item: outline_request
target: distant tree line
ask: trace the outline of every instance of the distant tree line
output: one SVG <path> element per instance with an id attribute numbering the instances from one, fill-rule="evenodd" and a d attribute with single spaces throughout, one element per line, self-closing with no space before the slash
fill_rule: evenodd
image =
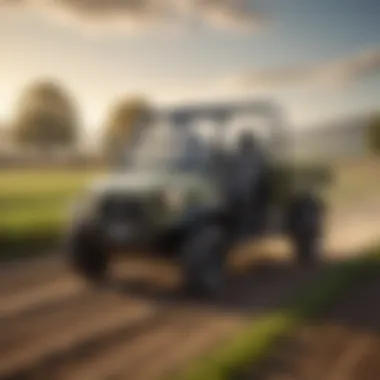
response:
<path id="1" fill-rule="evenodd" d="M 24 90 L 17 104 L 15 116 L 11 123 L 10 130 L 12 141 L 21 148 L 32 148 L 44 153 L 48 153 L 58 148 L 73 149 L 79 147 L 83 131 L 80 118 L 79 108 L 75 99 L 61 83 L 53 80 L 42 80 L 34 82 Z M 147 121 L 152 110 L 152 106 L 146 99 L 136 96 L 126 96 L 117 100 L 110 108 L 105 120 L 101 125 L 101 146 L 104 153 L 108 156 L 115 156 L 123 149 L 131 135 L 131 131 Z M 368 130 L 367 138 L 368 148 L 380 155 L 380 112 L 372 117 Z"/>
<path id="2" fill-rule="evenodd" d="M 78 111 L 74 102 L 70 95 L 58 84 L 53 82 L 43 81 L 34 84 L 28 88 L 22 95 L 18 103 L 15 118 L 12 124 L 12 130 L 14 139 L 20 146 L 37 148 L 43 151 L 61 147 L 71 147 L 77 143 L 79 130 L 78 117 Z"/>
<path id="3" fill-rule="evenodd" d="M 9 127 L 9 138 L 19 148 L 30 148 L 42 153 L 49 153 L 58 149 L 78 149 L 84 131 L 81 122 L 79 108 L 75 99 L 61 83 L 50 79 L 36 81 L 25 89 L 17 103 L 15 115 Z M 127 143 L 131 129 L 144 121 L 152 108 L 148 101 L 140 97 L 134 96 L 125 96 L 112 105 L 105 120 L 101 126 L 101 146 L 105 154 L 112 154 Z"/>

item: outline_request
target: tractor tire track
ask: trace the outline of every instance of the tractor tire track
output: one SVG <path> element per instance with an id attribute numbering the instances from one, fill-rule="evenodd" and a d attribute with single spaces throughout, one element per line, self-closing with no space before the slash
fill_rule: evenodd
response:
<path id="1" fill-rule="evenodd" d="M 33 332 L 25 331 L 14 340 L 6 340 L 1 352 L 0 374 L 4 378 L 10 378 L 30 371 L 34 368 L 66 355 L 75 355 L 82 350 L 92 347 L 129 330 L 154 322 L 157 310 L 154 306 L 133 302 L 124 301 L 111 305 L 86 305 L 82 308 L 72 309 L 60 319 L 56 318 L 55 323 L 49 323 L 45 329 L 40 324 Z"/>

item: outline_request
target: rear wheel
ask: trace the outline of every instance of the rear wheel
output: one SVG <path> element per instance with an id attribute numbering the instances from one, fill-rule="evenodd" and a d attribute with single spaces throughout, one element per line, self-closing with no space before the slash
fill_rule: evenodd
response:
<path id="1" fill-rule="evenodd" d="M 294 199 L 291 203 L 289 210 L 289 233 L 295 252 L 297 262 L 302 266 L 309 266 L 315 264 L 321 256 L 321 245 L 323 226 L 324 206 L 322 200 L 310 194 L 307 194 Z"/>
<path id="2" fill-rule="evenodd" d="M 321 254 L 320 239 L 316 237 L 312 236 L 306 236 L 308 237 L 301 236 L 293 236 L 293 244 L 295 251 L 297 261 L 299 265 L 304 267 L 313 265 L 317 263 L 319 259 Z"/>
<path id="3" fill-rule="evenodd" d="M 223 287 L 225 278 L 225 258 L 226 254 L 225 233 L 223 226 L 215 225 L 206 225 L 192 232 L 184 242 L 182 246 L 181 259 L 185 285 L 185 289 L 192 294 L 200 296 L 215 297 L 219 295 Z"/>

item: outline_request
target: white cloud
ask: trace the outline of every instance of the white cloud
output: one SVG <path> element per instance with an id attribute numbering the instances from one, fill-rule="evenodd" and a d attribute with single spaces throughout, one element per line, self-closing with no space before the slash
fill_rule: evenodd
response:
<path id="1" fill-rule="evenodd" d="M 201 22 L 207 26 L 213 28 L 239 30 L 252 30 L 262 26 L 266 20 L 265 16 L 251 9 L 250 4 L 243 0 L 0 0 L 0 9 L 5 7 L 19 9 L 27 9 L 39 12 L 45 15 L 52 15 L 66 22 L 73 22 L 77 26 L 82 26 L 95 30 L 104 30 L 140 31 L 156 27 L 168 27 L 185 25 L 187 20 L 192 19 Z"/>
<path id="2" fill-rule="evenodd" d="M 356 81 L 360 79 L 380 72 L 380 49 L 374 49 L 359 52 L 353 55 L 333 60 L 315 64 L 294 66 L 260 70 L 252 69 L 227 78 L 226 82 L 236 88 L 247 89 L 266 89 L 284 86 L 299 85 L 307 85 L 340 86 Z"/>
<path id="3" fill-rule="evenodd" d="M 218 28 L 243 29 L 251 30 L 252 29 L 260 28 L 268 22 L 267 17 L 263 14 L 257 11 L 252 11 L 249 6 L 249 2 L 241 0 L 197 0 L 193 1 L 195 9 L 196 9 L 203 19 L 211 25 Z"/>

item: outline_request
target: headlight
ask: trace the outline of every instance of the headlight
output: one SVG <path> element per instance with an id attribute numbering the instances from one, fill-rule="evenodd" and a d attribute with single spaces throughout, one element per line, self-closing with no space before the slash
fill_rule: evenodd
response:
<path id="1" fill-rule="evenodd" d="M 162 200 L 163 202 L 168 208 L 173 209 L 178 209 L 182 207 L 186 202 L 186 198 L 185 192 L 179 189 L 171 188 L 173 189 L 168 189 L 163 192 L 162 196 Z"/>
<path id="2" fill-rule="evenodd" d="M 98 210 L 98 205 L 97 198 L 93 196 L 88 196 L 75 200 L 69 207 L 69 213 L 71 218 L 76 219 L 84 217 L 90 217 L 90 218 L 96 215 Z"/>

